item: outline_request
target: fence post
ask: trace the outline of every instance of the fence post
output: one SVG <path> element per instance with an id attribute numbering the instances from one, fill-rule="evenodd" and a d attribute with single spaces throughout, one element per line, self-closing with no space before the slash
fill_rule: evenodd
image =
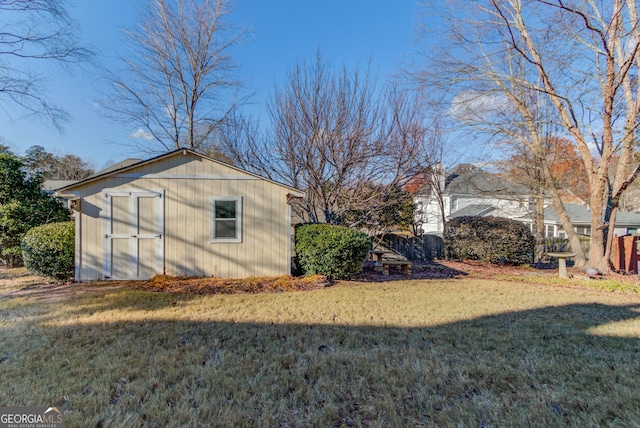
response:
<path id="1" fill-rule="evenodd" d="M 634 243 L 636 254 L 636 262 L 637 266 L 638 278 L 640 281 L 640 247 L 638 244 L 638 240 L 634 239 Z"/>
<path id="2" fill-rule="evenodd" d="M 408 250 L 408 257 L 406 257 L 410 260 L 415 260 L 415 239 L 414 237 L 410 237 L 408 240 L 409 245 Z"/>

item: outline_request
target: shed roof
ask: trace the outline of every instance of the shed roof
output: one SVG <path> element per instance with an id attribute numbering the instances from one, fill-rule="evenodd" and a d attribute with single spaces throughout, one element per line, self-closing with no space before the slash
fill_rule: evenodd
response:
<path id="1" fill-rule="evenodd" d="M 57 189 L 71 185 L 77 182 L 79 180 L 61 180 L 53 179 L 51 180 L 44 180 L 42 186 L 42 190 L 47 193 L 53 193 Z"/>
<path id="2" fill-rule="evenodd" d="M 101 175 L 129 166 L 139 163 L 144 160 L 140 158 L 128 158 L 121 161 L 117 162 L 110 166 L 104 169 L 99 171 L 94 174 L 96 176 Z"/>
<path id="3" fill-rule="evenodd" d="M 116 168 L 108 168 L 94 175 L 87 178 L 62 187 L 56 190 L 56 192 L 62 192 L 115 175 L 119 173 L 126 172 L 145 165 L 174 156 L 190 154 L 212 162 L 220 164 L 244 174 L 252 176 L 258 179 L 263 180 L 290 190 L 298 197 L 302 196 L 303 192 L 291 186 L 286 185 L 234 166 L 201 154 L 189 149 L 179 149 L 168 153 L 162 154 L 146 160 L 139 160 L 130 158 L 116 164 Z"/>

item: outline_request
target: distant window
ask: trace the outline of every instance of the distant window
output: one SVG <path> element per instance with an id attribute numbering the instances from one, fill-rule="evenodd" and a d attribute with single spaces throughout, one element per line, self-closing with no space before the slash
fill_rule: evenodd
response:
<path id="1" fill-rule="evenodd" d="M 548 224 L 546 225 L 545 226 L 545 237 L 555 237 L 555 233 L 556 227 L 557 226 Z"/>
<path id="2" fill-rule="evenodd" d="M 242 241 L 242 197 L 212 197 L 212 208 L 211 241 L 215 242 L 238 243 Z"/>
<path id="3" fill-rule="evenodd" d="M 574 229 L 578 235 L 583 235 L 587 236 L 590 235 L 590 226 L 576 226 Z"/>

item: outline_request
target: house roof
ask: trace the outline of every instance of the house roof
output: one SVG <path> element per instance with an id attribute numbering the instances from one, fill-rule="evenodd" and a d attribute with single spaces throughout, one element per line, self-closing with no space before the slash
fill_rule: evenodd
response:
<path id="1" fill-rule="evenodd" d="M 207 160 L 213 162 L 218 163 L 237 171 L 288 189 L 292 191 L 297 196 L 302 196 L 303 192 L 295 188 L 272 180 L 234 166 L 209 157 L 188 149 L 180 149 L 157 156 L 146 160 L 139 160 L 130 158 L 116 164 L 116 169 L 110 167 L 94 175 L 87 178 L 59 188 L 55 192 L 62 192 L 96 181 L 152 163 L 164 159 L 174 156 L 190 154 Z"/>
<path id="2" fill-rule="evenodd" d="M 528 190 L 524 187 L 510 182 L 494 174 L 492 174 L 476 166 L 469 164 L 459 164 L 452 168 L 447 175 L 445 182 L 445 193 L 450 194 L 493 195 L 491 196 L 506 195 L 520 195 L 527 194 Z"/>
<path id="3" fill-rule="evenodd" d="M 127 158 L 93 174 L 86 178 L 92 178 L 98 176 L 105 175 L 110 172 L 118 170 L 123 168 L 129 166 L 142 162 L 143 160 L 139 158 Z M 52 179 L 48 180 L 44 180 L 43 185 L 43 191 L 48 193 L 52 193 L 60 189 L 69 187 L 74 184 L 79 182 L 82 180 L 65 180 Z"/>
<path id="4" fill-rule="evenodd" d="M 460 209 L 450 214 L 449 218 L 453 218 L 465 216 L 484 216 L 495 209 L 495 207 L 490 205 L 478 204 L 471 204 Z"/>
<path id="5" fill-rule="evenodd" d="M 573 225 L 590 225 L 592 213 L 588 205 L 576 204 L 565 204 L 565 208 Z M 640 226 L 640 214 L 625 212 L 618 212 L 616 216 L 616 226 Z M 546 223 L 559 223 L 559 218 L 556 210 L 552 207 L 547 207 L 544 211 L 544 218 Z M 531 220 L 530 216 L 526 216 L 522 219 Z"/>
<path id="6" fill-rule="evenodd" d="M 77 180 L 44 180 L 42 186 L 42 190 L 47 193 L 53 193 L 57 189 L 68 186 L 77 182 Z"/>

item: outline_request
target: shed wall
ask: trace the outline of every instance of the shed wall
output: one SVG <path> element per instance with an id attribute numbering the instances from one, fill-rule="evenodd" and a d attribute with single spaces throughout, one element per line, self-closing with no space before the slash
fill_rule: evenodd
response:
<path id="1" fill-rule="evenodd" d="M 77 242 L 76 279 L 82 281 L 103 279 L 103 227 L 104 199 L 102 193 L 103 189 L 118 189 L 163 190 L 165 195 L 164 218 L 164 274 L 178 276 L 210 276 L 234 278 L 288 274 L 290 264 L 287 247 L 290 230 L 290 219 L 287 203 L 287 188 L 197 156 L 189 154 L 170 157 L 130 170 L 70 189 L 82 199 L 80 213 L 76 213 L 78 237 Z M 218 243 L 210 241 L 211 221 L 211 200 L 212 196 L 242 196 L 242 243 Z"/>

